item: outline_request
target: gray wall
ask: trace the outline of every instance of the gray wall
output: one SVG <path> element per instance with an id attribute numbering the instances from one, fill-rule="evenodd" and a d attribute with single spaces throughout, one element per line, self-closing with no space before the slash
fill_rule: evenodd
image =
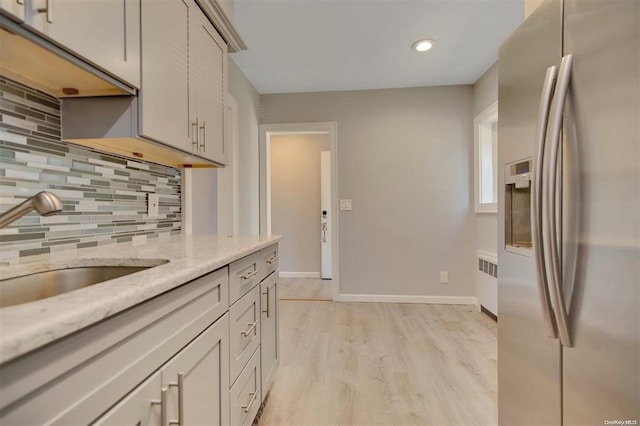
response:
<path id="1" fill-rule="evenodd" d="M 496 63 L 486 71 L 486 72 L 476 83 L 473 87 L 473 114 L 476 116 L 498 100 L 498 68 Z M 497 214 L 493 213 L 478 213 L 476 216 L 476 245 L 477 249 L 497 254 Z"/>
<path id="2" fill-rule="evenodd" d="M 192 183 L 192 233 L 195 235 L 210 234 L 208 235 L 217 234 L 217 169 L 195 168 L 191 170 L 192 176 L 191 185 Z"/>
<path id="3" fill-rule="evenodd" d="M 279 234 L 284 237 L 280 245 L 280 270 L 284 272 L 303 272 L 320 273 L 321 267 L 320 216 L 321 207 L 320 188 L 320 152 L 330 150 L 329 135 L 279 135 L 270 137 L 271 194 L 271 217 L 273 234 Z"/>
<path id="4" fill-rule="evenodd" d="M 260 97 L 258 93 L 250 82 L 230 57 L 228 64 L 229 79 L 228 86 L 229 93 L 239 102 L 239 144 L 238 148 L 239 162 L 238 202 L 239 206 L 239 234 L 259 234 L 259 192 L 258 129 L 258 116 Z"/>
<path id="5" fill-rule="evenodd" d="M 261 96 L 261 123 L 282 123 L 338 121 L 338 184 L 339 198 L 353 198 L 353 210 L 340 212 L 339 225 L 340 287 L 343 294 L 470 296 L 474 294 L 473 279 L 474 267 L 474 222 L 472 189 L 472 86 L 451 86 L 399 89 L 267 95 Z M 439 271 L 449 271 L 449 285 L 439 284 Z"/>
<path id="6" fill-rule="evenodd" d="M 240 159 L 239 166 L 238 199 L 239 209 L 239 234 L 258 234 L 259 230 L 258 153 L 258 120 L 259 94 L 231 58 L 228 62 L 228 91 L 239 103 L 239 133 L 238 154 Z M 192 169 L 192 192 L 193 196 L 192 211 L 192 233 L 197 234 L 217 234 L 218 209 L 217 200 L 218 193 L 217 186 L 217 169 Z"/>

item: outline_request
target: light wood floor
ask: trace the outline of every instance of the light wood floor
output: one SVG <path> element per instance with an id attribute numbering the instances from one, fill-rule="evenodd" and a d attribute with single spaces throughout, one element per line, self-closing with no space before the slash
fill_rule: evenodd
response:
<path id="1" fill-rule="evenodd" d="M 279 287 L 279 296 L 280 300 L 332 300 L 331 286 L 332 282 L 331 280 L 324 280 L 317 278 L 280 278 L 278 283 Z"/>
<path id="2" fill-rule="evenodd" d="M 280 302 L 280 328 L 281 356 L 280 365 L 258 425 L 266 425 L 497 425 L 497 324 L 470 306 L 290 301 Z"/>

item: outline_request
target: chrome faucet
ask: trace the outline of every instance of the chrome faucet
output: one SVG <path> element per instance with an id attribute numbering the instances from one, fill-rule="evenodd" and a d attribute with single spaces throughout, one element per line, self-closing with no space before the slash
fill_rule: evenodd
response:
<path id="1" fill-rule="evenodd" d="M 48 216 L 56 214 L 62 211 L 63 207 L 62 203 L 56 195 L 50 192 L 42 191 L 0 215 L 0 229 L 4 228 L 26 214 L 33 210 L 42 216 Z"/>

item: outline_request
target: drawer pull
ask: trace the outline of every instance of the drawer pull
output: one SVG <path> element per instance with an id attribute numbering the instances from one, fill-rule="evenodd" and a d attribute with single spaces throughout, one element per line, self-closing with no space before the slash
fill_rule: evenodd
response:
<path id="1" fill-rule="evenodd" d="M 266 313 L 266 317 L 269 318 L 270 316 L 270 287 L 267 287 L 266 289 L 266 293 L 264 293 L 266 296 L 266 311 L 263 311 L 263 313 Z"/>
<path id="2" fill-rule="evenodd" d="M 242 331 L 241 333 L 243 337 L 247 337 L 248 335 L 252 333 L 252 332 L 255 328 L 258 322 L 258 320 L 257 320 L 251 324 L 249 324 L 249 328 L 245 331 Z"/>
<path id="3" fill-rule="evenodd" d="M 241 408 L 243 409 L 244 413 L 248 413 L 253 405 L 255 403 L 258 392 L 258 390 L 255 390 L 257 391 L 247 393 L 252 397 L 247 405 L 242 405 Z"/>
<path id="4" fill-rule="evenodd" d="M 278 260 L 278 256 L 277 254 L 275 255 L 271 258 L 266 260 L 267 263 L 271 264 Z"/>
<path id="5" fill-rule="evenodd" d="M 258 272 L 257 269 L 255 270 L 250 272 L 246 274 L 241 276 L 240 278 L 243 280 L 247 280 L 251 278 L 256 275 L 257 275 Z"/>

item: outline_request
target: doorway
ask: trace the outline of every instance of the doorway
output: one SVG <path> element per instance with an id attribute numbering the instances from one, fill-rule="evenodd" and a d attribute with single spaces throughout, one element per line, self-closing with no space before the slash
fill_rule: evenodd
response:
<path id="1" fill-rule="evenodd" d="M 283 234 L 285 238 L 281 244 L 280 261 L 281 290 L 286 290 L 288 283 L 293 291 L 294 285 L 298 290 L 292 292 L 291 298 L 313 299 L 324 298 L 334 301 L 339 293 L 337 242 L 337 153 L 336 122 L 322 123 L 271 124 L 260 126 L 260 234 Z M 281 291 L 285 298 L 287 292 Z"/>

